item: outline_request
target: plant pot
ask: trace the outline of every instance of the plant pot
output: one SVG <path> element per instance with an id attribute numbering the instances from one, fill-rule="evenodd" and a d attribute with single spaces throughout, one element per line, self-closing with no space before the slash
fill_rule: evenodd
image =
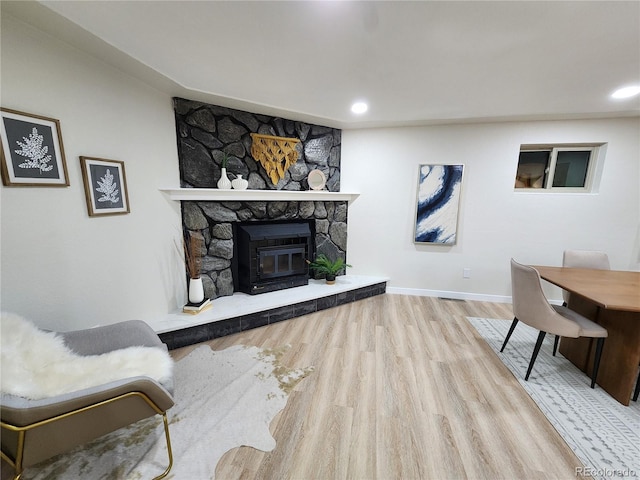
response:
<path id="1" fill-rule="evenodd" d="M 190 303 L 201 303 L 204 299 L 204 290 L 201 276 L 197 278 L 189 280 L 188 297 Z"/>
<path id="2" fill-rule="evenodd" d="M 332 285 L 335 284 L 336 276 L 331 274 L 326 274 L 325 278 L 326 282 L 326 284 Z"/>
<path id="3" fill-rule="evenodd" d="M 227 175 L 226 168 L 222 168 L 221 171 L 221 178 L 218 180 L 217 185 L 218 189 L 230 189 L 232 188 L 232 184 Z"/>

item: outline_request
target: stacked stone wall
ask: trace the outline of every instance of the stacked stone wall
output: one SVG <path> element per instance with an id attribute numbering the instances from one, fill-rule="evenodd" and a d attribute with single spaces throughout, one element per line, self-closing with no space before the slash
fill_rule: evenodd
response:
<path id="1" fill-rule="evenodd" d="M 227 174 L 230 179 L 239 174 L 249 181 L 249 190 L 309 190 L 307 176 L 311 170 L 320 169 L 326 177 L 326 190 L 340 192 L 340 170 L 341 130 L 328 127 L 261 115 L 179 98 L 175 98 L 174 103 L 180 164 L 181 187 L 215 188 L 221 174 L 221 163 L 225 151 L 228 155 Z M 286 171 L 284 178 L 274 185 L 261 165 L 251 157 L 252 133 L 300 139 L 297 148 L 299 160 Z"/>
<path id="2" fill-rule="evenodd" d="M 340 192 L 341 130 L 333 128 L 251 113 L 175 97 L 174 102 L 181 184 L 182 188 L 215 188 L 221 175 L 221 162 L 225 152 L 229 155 L 227 172 L 230 179 L 239 174 L 248 180 L 250 190 L 308 190 L 307 176 L 311 170 L 320 169 L 326 177 L 326 191 Z M 203 234 L 205 241 L 202 275 L 206 297 L 213 298 L 234 294 L 232 265 L 233 253 L 233 223 L 243 221 L 303 219 L 314 219 L 316 231 L 316 252 L 325 254 L 331 258 L 346 258 L 347 230 L 347 202 L 319 201 L 260 201 L 244 202 L 182 201 L 183 226 L 186 230 Z M 301 142 L 297 145 L 298 161 L 287 170 L 284 178 L 274 185 L 260 164 L 251 157 L 251 133 L 297 138 Z"/>
<path id="3" fill-rule="evenodd" d="M 183 201 L 183 224 L 188 231 L 202 234 L 205 240 L 205 247 L 202 271 L 203 284 L 207 298 L 214 298 L 234 294 L 232 264 L 234 248 L 233 239 L 233 223 L 243 221 L 309 219 L 315 219 L 316 236 L 315 240 L 317 253 L 323 253 L 332 258 L 346 258 L 347 226 L 347 202 L 278 202 L 199 202 Z"/>

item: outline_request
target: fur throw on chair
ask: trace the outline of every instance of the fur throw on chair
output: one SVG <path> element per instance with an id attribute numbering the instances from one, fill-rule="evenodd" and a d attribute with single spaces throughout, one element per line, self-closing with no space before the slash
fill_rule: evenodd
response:
<path id="1" fill-rule="evenodd" d="M 41 399 L 96 386 L 117 380 L 138 376 L 147 376 L 161 383 L 169 379 L 173 370 L 173 361 L 168 353 L 160 348 L 146 347 L 131 347 L 93 356 L 77 355 L 65 345 L 63 339 L 53 332 L 46 332 L 37 328 L 33 323 L 17 315 L 2 312 L 0 333 L 1 339 L 1 373 L 0 380 L 1 392 L 31 399 Z"/>

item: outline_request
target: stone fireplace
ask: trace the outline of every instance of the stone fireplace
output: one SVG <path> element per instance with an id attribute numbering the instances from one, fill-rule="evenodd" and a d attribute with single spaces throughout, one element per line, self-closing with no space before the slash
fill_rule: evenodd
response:
<path id="1" fill-rule="evenodd" d="M 215 189 L 221 174 L 221 162 L 225 152 L 229 155 L 227 170 L 229 176 L 241 175 L 249 181 L 248 192 L 256 190 L 262 191 L 303 192 L 309 190 L 307 176 L 311 170 L 321 170 L 326 178 L 326 192 L 340 192 L 341 130 L 333 128 L 251 113 L 174 97 L 181 188 Z M 203 281 L 206 297 L 213 298 L 230 295 L 241 289 L 234 266 L 238 260 L 234 257 L 236 246 L 233 233 L 238 224 L 250 222 L 265 222 L 302 221 L 309 222 L 312 239 L 312 248 L 306 252 L 310 261 L 314 252 L 323 253 L 331 258 L 341 257 L 346 260 L 348 202 L 343 200 L 305 201 L 302 194 L 300 200 L 248 201 L 242 197 L 242 191 L 237 191 L 238 195 L 228 201 L 182 201 L 183 226 L 185 230 L 201 233 L 205 239 L 203 270 Z M 296 138 L 300 140 L 296 147 L 299 160 L 286 171 L 284 178 L 274 185 L 268 174 L 251 156 L 251 133 Z"/>
<path id="2" fill-rule="evenodd" d="M 182 201 L 183 226 L 188 230 L 203 233 L 206 250 L 203 263 L 203 282 L 206 296 L 210 298 L 231 295 L 236 291 L 242 291 L 239 287 L 239 280 L 235 278 L 233 265 L 237 260 L 234 255 L 236 248 L 233 234 L 238 224 L 246 224 L 250 222 L 278 222 L 300 220 L 310 222 L 310 230 L 313 236 L 312 248 L 306 252 L 313 256 L 313 250 L 318 253 L 324 253 L 331 258 L 341 257 L 346 259 L 347 229 L 347 201 L 265 201 L 255 202 L 249 201 L 227 202 L 197 201 Z"/>
<path id="3" fill-rule="evenodd" d="M 202 276 L 206 296 L 213 299 L 221 296 L 215 308 L 202 313 L 192 322 L 182 313 L 171 314 L 160 329 L 161 339 L 172 349 L 293 318 L 385 293 L 387 278 L 350 276 L 335 285 L 308 279 L 306 259 L 312 259 L 315 253 L 346 260 L 348 206 L 358 193 L 340 193 L 340 166 L 341 130 L 241 111 L 194 101 L 174 98 L 181 188 L 162 189 L 170 198 L 181 202 L 183 229 L 199 233 L 204 237 Z M 295 146 L 299 158 L 274 185 L 270 177 L 251 156 L 251 133 L 300 139 Z M 269 283 L 284 282 L 287 287 L 299 282 L 310 282 L 307 287 L 275 292 L 250 298 L 244 294 L 232 295 L 244 288 L 251 292 L 251 281 L 246 287 L 241 285 L 239 270 L 246 268 L 251 278 L 250 265 L 241 266 L 238 255 L 239 244 L 246 241 L 250 243 L 255 239 L 258 243 L 254 249 L 255 262 L 262 262 L 260 279 Z M 257 227 L 267 224 L 279 225 L 286 222 L 296 224 L 300 230 L 286 240 L 269 244 Z M 222 158 L 228 155 L 227 175 L 243 175 L 249 182 L 248 190 L 223 190 L 216 188 L 221 172 Z M 307 177 L 312 170 L 321 170 L 327 181 L 322 191 L 310 191 Z"/>

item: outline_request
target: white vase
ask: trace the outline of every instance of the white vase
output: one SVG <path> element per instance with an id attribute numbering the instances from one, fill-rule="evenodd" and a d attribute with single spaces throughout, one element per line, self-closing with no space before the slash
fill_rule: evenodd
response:
<path id="1" fill-rule="evenodd" d="M 243 190 L 247 189 L 248 185 L 248 181 L 247 180 L 242 178 L 242 175 L 238 174 L 236 178 L 231 182 L 233 189 L 239 190 Z"/>
<path id="2" fill-rule="evenodd" d="M 201 276 L 197 278 L 189 280 L 188 298 L 190 303 L 198 303 L 204 301 L 204 290 Z"/>
<path id="3" fill-rule="evenodd" d="M 222 168 L 221 175 L 221 177 L 217 183 L 218 190 L 219 189 L 231 189 L 232 187 L 232 183 L 227 176 L 226 168 Z"/>

